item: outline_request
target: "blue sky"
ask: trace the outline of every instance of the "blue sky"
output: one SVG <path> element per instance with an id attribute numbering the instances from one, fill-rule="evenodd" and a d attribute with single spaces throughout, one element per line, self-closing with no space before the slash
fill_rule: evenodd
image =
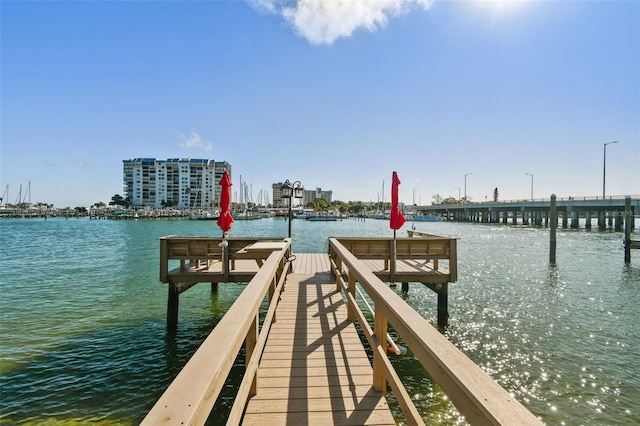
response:
<path id="1" fill-rule="evenodd" d="M 11 204 L 30 181 L 31 201 L 52 203 L 59 207 L 87 206 L 122 193 L 122 160 L 140 157 L 174 158 L 181 157 L 223 159 L 232 164 L 234 184 L 241 178 L 251 187 L 254 199 L 274 182 L 300 180 L 307 189 L 332 190 L 334 200 L 379 201 L 385 184 L 385 199 L 389 201 L 391 174 L 395 169 L 401 179 L 400 202 L 430 204 L 434 194 L 456 197 L 465 190 L 473 201 L 489 200 L 497 186 L 501 199 L 529 199 L 533 173 L 534 197 L 602 196 L 603 144 L 617 139 L 619 143 L 607 146 L 606 195 L 640 194 L 640 2 L 636 1 L 352 1 L 114 1 L 1 1 L 1 75 L 0 186 Z"/>

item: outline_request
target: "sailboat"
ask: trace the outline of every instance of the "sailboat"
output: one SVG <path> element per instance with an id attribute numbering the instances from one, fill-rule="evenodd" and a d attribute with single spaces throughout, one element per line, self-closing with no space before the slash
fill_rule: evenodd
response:
<path id="1" fill-rule="evenodd" d="M 190 216 L 191 220 L 217 220 L 219 216 L 218 214 L 215 214 L 205 206 L 205 200 L 202 195 L 202 191 L 198 190 L 198 194 L 200 194 L 200 210 L 192 212 Z M 211 199 L 209 205 L 213 206 L 215 197 L 215 191 L 211 191 Z M 197 194 L 194 203 L 194 207 L 197 201 Z"/>

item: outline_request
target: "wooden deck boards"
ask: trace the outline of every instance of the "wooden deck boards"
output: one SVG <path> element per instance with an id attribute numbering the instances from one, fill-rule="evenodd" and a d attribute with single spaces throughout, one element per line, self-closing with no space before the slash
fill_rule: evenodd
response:
<path id="1" fill-rule="evenodd" d="M 277 312 L 277 322 L 273 324 L 262 358 L 258 372 L 258 393 L 249 400 L 243 421 L 244 425 L 263 425 L 267 424 L 300 425 L 318 424 L 327 425 L 396 425 L 384 396 L 372 388 L 372 368 L 354 325 L 347 318 L 347 310 L 342 298 L 330 276 L 328 254 L 297 254 L 293 273 L 289 275 Z"/>

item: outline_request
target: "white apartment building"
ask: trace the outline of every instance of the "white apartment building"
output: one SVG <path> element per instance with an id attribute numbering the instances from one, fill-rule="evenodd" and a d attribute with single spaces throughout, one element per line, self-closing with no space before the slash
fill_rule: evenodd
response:
<path id="1" fill-rule="evenodd" d="M 160 207 L 164 205 L 168 205 L 180 208 L 185 208 L 209 210 L 217 206 L 219 201 L 221 188 L 218 183 L 225 171 L 231 174 L 231 165 L 225 161 L 219 163 L 209 159 L 176 158 L 163 160 L 152 158 L 136 158 L 123 161 L 123 171 L 124 197 L 130 199 L 132 206 L 141 206 Z"/>

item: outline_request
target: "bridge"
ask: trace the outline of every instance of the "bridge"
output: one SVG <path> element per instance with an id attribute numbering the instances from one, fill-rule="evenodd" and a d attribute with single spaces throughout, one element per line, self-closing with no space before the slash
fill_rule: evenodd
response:
<path id="1" fill-rule="evenodd" d="M 456 239 L 428 234 L 416 234 L 405 238 L 330 238 L 328 253 L 291 253 L 291 240 L 287 238 L 243 239 L 221 239 L 201 237 L 164 237 L 160 239 L 160 277 L 169 287 L 168 324 L 171 328 L 177 320 L 178 295 L 199 282 L 220 283 L 247 279 L 248 285 L 143 420 L 142 425 L 202 425 L 212 415 L 211 411 L 242 347 L 246 350 L 245 371 L 226 424 L 284 424 L 396 425 L 386 398 L 387 391 L 392 391 L 408 425 L 425 424 L 388 357 L 388 350 L 399 350 L 387 331 L 390 326 L 470 424 L 499 424 L 540 425 L 539 420 L 415 311 L 386 284 L 384 280 L 403 279 L 430 284 L 434 289 L 456 280 Z M 368 355 L 355 326 L 356 322 L 371 351 Z M 360 305 L 370 304 L 372 313 L 362 312 Z M 265 313 L 263 303 L 266 297 L 270 301 Z"/>
<path id="2" fill-rule="evenodd" d="M 543 226 L 548 226 L 550 218 L 551 198 L 546 199 L 523 200 L 494 202 L 473 202 L 458 204 L 436 204 L 429 206 L 420 206 L 416 209 L 426 213 L 435 214 L 446 220 L 469 222 L 516 224 Z M 604 198 L 600 197 L 568 197 L 556 199 L 558 214 L 561 218 L 563 227 L 578 228 L 581 217 L 587 229 L 592 228 L 592 219 L 597 220 L 597 225 L 600 230 L 612 226 L 617 230 L 622 231 L 625 215 L 626 197 L 622 196 Z M 634 216 L 640 213 L 640 195 L 630 196 L 632 213 L 629 219 L 634 222 Z"/>

